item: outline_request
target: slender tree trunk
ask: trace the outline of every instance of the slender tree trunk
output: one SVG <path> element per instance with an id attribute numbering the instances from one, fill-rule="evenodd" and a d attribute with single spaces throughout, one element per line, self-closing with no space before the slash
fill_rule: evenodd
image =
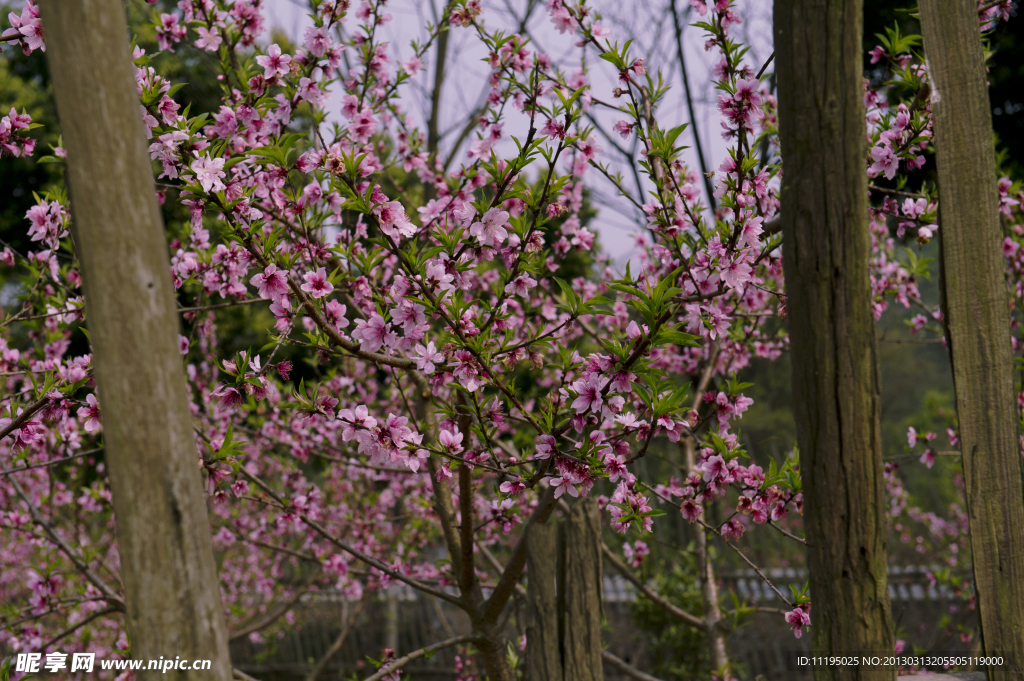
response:
<path id="1" fill-rule="evenodd" d="M 230 679 L 231 671 L 225 626 L 181 358 L 176 339 L 178 324 L 166 243 L 140 115 L 122 0 L 41 0 L 40 6 L 47 36 L 47 54 L 68 162 L 75 239 L 81 261 L 98 394 L 103 414 L 105 449 L 117 526 L 118 546 L 127 606 L 126 623 L 134 658 L 212 659 L 212 671 L 137 672 L 141 679 Z"/>
<path id="2" fill-rule="evenodd" d="M 601 618 L 602 561 L 600 512 L 594 499 L 588 497 L 573 504 L 563 524 L 562 549 L 560 576 L 561 627 L 564 677 L 565 681 L 603 681 Z"/>
<path id="3" fill-rule="evenodd" d="M 775 0 L 774 33 L 778 81 L 780 135 L 784 169 L 781 203 L 784 238 L 784 265 L 793 366 L 793 393 L 805 506 L 814 649 L 826 652 L 869 652 L 883 655 L 894 650 L 887 575 L 887 541 L 879 417 L 879 384 L 875 322 L 872 315 L 868 266 L 870 247 L 867 216 L 865 113 L 862 102 L 862 0 Z M 894 679 L 896 670 L 876 667 L 834 667 L 817 669 L 817 679 Z"/>
<path id="4" fill-rule="evenodd" d="M 559 629 L 558 604 L 556 592 L 556 561 L 552 559 L 557 555 L 557 526 L 553 516 L 544 523 L 538 523 L 526 534 L 528 582 L 526 597 L 526 681 L 562 681 L 563 675 Z"/>
<path id="5" fill-rule="evenodd" d="M 475 641 L 480 653 L 480 658 L 485 670 L 487 681 L 514 681 L 515 677 L 509 664 L 506 654 L 505 640 L 497 626 L 491 623 L 480 623 L 474 625 L 474 632 L 480 635 Z"/>
<path id="6" fill-rule="evenodd" d="M 693 525 L 696 537 L 696 557 L 700 572 L 703 612 L 703 620 L 712 662 L 716 670 L 726 673 L 729 669 L 729 659 L 727 649 L 727 636 L 722 626 L 723 618 L 720 607 L 717 581 L 714 568 L 708 557 L 708 540 L 707 531 L 699 525 Z M 696 470 L 695 438 L 691 435 L 686 435 L 683 441 L 686 469 L 691 472 Z M 696 400 L 700 401 L 704 390 L 698 390 Z M 699 519 L 703 521 L 706 517 L 701 509 Z M 714 359 L 713 354 L 709 367 L 713 367 Z M 732 678 L 727 673 L 720 678 Z"/>
<path id="7" fill-rule="evenodd" d="M 400 656 L 399 649 L 399 603 L 397 589 L 393 592 L 389 589 L 384 590 L 385 609 L 385 645 L 394 651 L 396 656 Z"/>
<path id="8" fill-rule="evenodd" d="M 977 598 L 985 653 L 1004 657 L 1004 666 L 991 670 L 992 679 L 1024 679 L 1024 481 L 1010 339 L 1010 315 L 1002 255 L 995 154 L 983 51 L 978 22 L 977 5 L 971 0 L 921 0 L 919 9 L 928 61 L 940 194 L 940 231 L 944 308 L 953 365 Z"/>

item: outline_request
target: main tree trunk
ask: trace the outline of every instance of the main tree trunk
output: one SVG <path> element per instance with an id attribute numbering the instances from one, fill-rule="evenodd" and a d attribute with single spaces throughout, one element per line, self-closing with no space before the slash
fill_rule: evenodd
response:
<path id="1" fill-rule="evenodd" d="M 212 659 L 212 671 L 137 672 L 140 679 L 227 681 L 231 676 L 226 631 L 181 357 L 176 343 L 179 324 L 171 279 L 168 249 L 156 196 L 133 71 L 123 0 L 41 0 L 40 7 L 46 34 L 48 60 L 67 158 L 74 236 L 81 264 L 96 383 L 103 417 L 105 456 L 110 478 L 126 604 L 126 624 L 134 659 Z"/>
<path id="2" fill-rule="evenodd" d="M 991 669 L 992 679 L 1024 679 L 1024 482 L 1010 337 L 1010 315 L 1002 251 L 996 168 L 983 49 L 979 33 L 977 6 L 972 0 L 921 0 L 919 8 L 929 69 L 939 185 L 940 237 L 945 316 L 952 359 L 977 598 L 985 655 L 1003 656 L 1004 665 Z"/>

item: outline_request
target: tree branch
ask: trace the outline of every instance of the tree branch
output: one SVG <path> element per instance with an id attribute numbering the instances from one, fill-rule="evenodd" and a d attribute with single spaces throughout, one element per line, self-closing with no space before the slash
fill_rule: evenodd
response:
<path id="1" fill-rule="evenodd" d="M 334 545 L 370 566 L 421 591 L 442 599 L 464 609 L 465 605 L 461 599 L 422 583 L 390 568 L 382 562 L 350 546 L 329 532 L 317 522 L 311 519 L 305 513 L 298 513 L 299 518 L 307 525 Z M 284 499 L 270 488 L 262 479 L 251 473 L 243 466 L 238 469 L 248 478 L 272 498 L 284 507 L 288 506 Z"/>
<path id="2" fill-rule="evenodd" d="M 472 641 L 474 637 L 470 635 L 464 635 L 448 639 L 408 654 L 379 669 L 376 673 L 363 681 L 380 681 L 402 666 L 415 659 L 458 644 Z"/>
<path id="3" fill-rule="evenodd" d="M 639 681 L 661 681 L 660 679 L 637 669 L 616 656 L 607 650 L 602 650 L 602 656 L 603 660 L 616 669 L 626 675 Z"/>
<path id="4" fill-rule="evenodd" d="M 546 521 L 555 507 L 556 501 L 554 496 L 555 488 L 549 486 L 540 499 L 532 515 L 525 525 L 522 534 L 513 549 L 512 554 L 489 599 L 484 603 L 482 615 L 485 621 L 495 621 L 515 589 L 526 562 L 526 535 L 535 523 Z"/>
<path id="5" fill-rule="evenodd" d="M 646 597 L 661 607 L 673 617 L 686 624 L 703 631 L 707 630 L 704 621 L 700 618 L 682 609 L 670 602 L 664 597 L 654 591 L 632 572 L 625 563 L 621 561 L 607 545 L 602 542 L 602 552 L 616 570 Z"/>
<path id="6" fill-rule="evenodd" d="M 302 596 L 308 593 L 308 589 L 313 580 L 309 579 L 301 588 L 297 589 L 294 595 L 288 600 L 278 606 L 262 618 L 244 627 L 240 630 L 229 635 L 229 642 L 242 639 L 251 634 L 261 630 L 271 625 L 292 608 L 300 600 Z"/>
<path id="7" fill-rule="evenodd" d="M 98 453 L 103 451 L 102 447 L 84 452 L 70 456 L 52 460 L 46 462 L 19 467 L 0 472 L 0 477 L 2 477 L 15 473 L 38 468 L 46 467 Z"/>
<path id="8" fill-rule="evenodd" d="M 111 607 L 98 611 L 62 632 L 50 640 L 37 650 L 44 652 L 52 645 L 92 621 L 104 615 L 113 613 L 118 611 L 116 607 Z"/>
<path id="9" fill-rule="evenodd" d="M 22 427 L 33 415 L 39 411 L 50 402 L 50 396 L 44 396 L 23 409 L 22 413 L 12 420 L 10 424 L 0 430 L 0 441 L 12 432 Z"/>
<path id="10" fill-rule="evenodd" d="M 684 91 L 686 98 L 691 129 L 694 139 L 709 204 L 713 214 L 716 208 L 716 201 L 707 163 L 697 125 L 697 121 L 694 108 L 684 54 L 682 38 L 682 32 L 676 7 L 676 0 L 671 0 L 671 11 L 673 18 L 677 56 L 683 81 Z"/>

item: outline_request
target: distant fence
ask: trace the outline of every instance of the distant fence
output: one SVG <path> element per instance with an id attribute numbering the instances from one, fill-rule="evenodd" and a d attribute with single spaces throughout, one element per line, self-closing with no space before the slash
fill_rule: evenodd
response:
<path id="1" fill-rule="evenodd" d="M 373 668 L 366 658 L 378 658 L 384 647 L 394 647 L 401 655 L 469 630 L 465 614 L 453 605 L 425 596 L 404 584 L 389 586 L 384 596 L 368 604 L 348 639 L 321 677 L 324 681 L 368 677 Z M 297 681 L 304 678 L 314 662 L 320 659 L 335 640 L 355 603 L 338 592 L 327 591 L 306 595 L 294 609 L 297 624 L 285 635 L 259 644 L 244 640 L 231 643 L 234 666 L 264 681 Z M 891 567 L 889 573 L 893 615 L 899 631 L 909 642 L 933 651 L 964 649 L 963 641 L 934 635 L 935 623 L 944 615 L 950 618 L 951 626 L 974 623 L 974 613 L 956 607 L 946 586 L 932 586 L 927 578 L 928 567 Z M 729 650 L 744 680 L 761 673 L 769 681 L 805 681 L 812 677 L 786 668 L 785 653 L 810 650 L 810 636 L 796 640 L 779 614 L 760 613 L 729 637 Z M 629 604 L 637 598 L 633 587 L 618 574 L 606 573 L 604 580 L 604 604 L 610 629 L 606 642 L 611 651 L 644 671 L 651 672 L 651 651 L 632 620 Z M 784 604 L 754 571 L 736 571 L 722 576 L 723 591 L 731 590 L 748 603 L 777 607 Z M 454 679 L 454 648 L 407 666 L 402 680 L 443 681 Z M 775 568 L 763 572 L 787 596 L 789 584 L 803 585 L 807 571 L 794 568 Z M 606 671 L 607 681 L 627 681 L 625 677 L 609 667 Z M 506 633 L 510 640 L 518 641 L 518 633 L 510 625 Z"/>

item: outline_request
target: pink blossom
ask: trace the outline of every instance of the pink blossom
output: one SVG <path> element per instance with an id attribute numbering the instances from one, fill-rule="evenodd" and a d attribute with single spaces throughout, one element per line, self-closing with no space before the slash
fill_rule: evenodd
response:
<path id="1" fill-rule="evenodd" d="M 514 280 L 505 286 L 504 291 L 509 294 L 513 294 L 522 297 L 528 296 L 530 288 L 537 286 L 537 281 L 525 274 L 521 274 Z"/>
<path id="2" fill-rule="evenodd" d="M 402 64 L 403 71 L 410 76 L 415 76 L 424 66 L 422 61 L 418 57 L 414 56 L 412 58 Z"/>
<path id="3" fill-rule="evenodd" d="M 515 478 L 517 479 L 502 482 L 498 489 L 503 494 L 513 497 L 517 496 L 526 490 L 526 485 L 522 482 L 520 478 Z"/>
<path id="4" fill-rule="evenodd" d="M 462 443 L 463 439 L 463 435 L 457 428 L 452 431 L 446 430 L 441 430 L 439 434 L 439 441 L 441 445 L 451 452 L 456 453 L 463 451 Z"/>
<path id="5" fill-rule="evenodd" d="M 556 499 L 559 498 L 566 493 L 573 497 L 578 497 L 579 493 L 571 479 L 567 477 L 553 477 L 550 482 L 556 488 L 554 495 Z"/>
<path id="6" fill-rule="evenodd" d="M 391 329 L 391 324 L 386 322 L 380 314 L 373 314 L 368 321 L 362 319 L 356 320 L 356 329 L 352 331 L 352 337 L 360 341 L 360 349 L 365 352 L 373 352 L 379 349 L 385 344 L 390 345 L 395 342 L 396 336 Z"/>
<path id="7" fill-rule="evenodd" d="M 200 157 L 198 152 L 196 152 L 196 160 L 192 161 L 190 168 L 196 176 L 204 191 L 208 193 L 222 191 L 226 188 L 222 180 L 226 175 L 224 171 L 225 159 L 220 157 L 216 158 L 211 158 L 208 153 Z"/>
<path id="8" fill-rule="evenodd" d="M 414 349 L 417 354 L 416 360 L 418 369 L 429 375 L 435 371 L 435 365 L 443 361 L 444 357 L 441 353 L 437 352 L 433 341 L 429 341 L 426 346 L 421 344 L 417 344 Z"/>
<path id="9" fill-rule="evenodd" d="M 290 69 L 291 55 L 283 54 L 279 46 L 275 43 L 269 47 L 266 55 L 261 55 L 256 57 L 256 61 L 258 65 L 264 68 L 264 78 L 269 80 L 279 76 L 288 76 Z"/>
<path id="10" fill-rule="evenodd" d="M 610 380 L 595 373 L 590 373 L 571 384 L 570 387 L 578 396 L 571 406 L 579 413 L 584 413 L 591 411 L 598 413 L 603 402 L 603 397 L 601 392 Z"/>
<path id="11" fill-rule="evenodd" d="M 308 272 L 303 275 L 304 281 L 300 288 L 304 291 L 308 292 L 314 299 L 318 299 L 327 296 L 335 289 L 328 279 L 325 268 L 320 268 L 314 272 Z"/>
<path id="12" fill-rule="evenodd" d="M 802 627 L 810 625 L 810 619 L 809 614 L 810 604 L 804 604 L 794 608 L 794 610 L 786 612 L 784 616 L 786 622 L 790 625 L 796 639 L 802 637 Z"/>
<path id="13" fill-rule="evenodd" d="M 375 205 L 373 212 L 377 216 L 381 230 L 395 240 L 412 236 L 416 231 L 415 225 L 409 220 L 401 203 L 396 200 Z"/>
<path id="14" fill-rule="evenodd" d="M 83 426 L 85 431 L 89 433 L 98 433 L 103 429 L 100 420 L 100 409 L 96 397 L 94 393 L 90 393 L 86 398 L 86 406 L 82 407 L 78 410 L 78 418 L 84 420 Z"/>
<path id="15" fill-rule="evenodd" d="M 553 454 L 557 452 L 556 441 L 554 437 L 548 434 L 544 434 L 537 437 L 535 445 L 536 449 L 535 459 L 545 459 L 550 458 Z"/>
<path id="16" fill-rule="evenodd" d="M 613 129 L 616 132 L 624 139 L 628 139 L 633 129 L 633 125 L 624 120 L 619 120 L 614 124 Z"/>
<path id="17" fill-rule="evenodd" d="M 509 235 L 505 228 L 508 223 L 509 213 L 496 208 L 491 208 L 482 216 L 480 221 L 473 223 L 470 228 L 470 234 L 475 237 L 483 246 L 499 247 Z"/>
<path id="18" fill-rule="evenodd" d="M 897 171 L 899 160 L 887 140 L 883 140 L 879 145 L 873 147 L 870 151 L 870 155 L 873 161 L 868 170 L 868 176 L 873 178 L 883 172 L 887 179 L 892 179 Z"/>
<path id="19" fill-rule="evenodd" d="M 570 33 L 574 32 L 579 23 L 577 21 L 566 7 L 560 7 L 551 14 L 551 19 L 560 34 Z"/>
<path id="20" fill-rule="evenodd" d="M 209 29 L 201 26 L 196 29 L 200 37 L 194 44 L 198 48 L 213 52 L 217 51 L 222 41 L 220 34 L 216 29 Z"/>
<path id="21" fill-rule="evenodd" d="M 257 287 L 259 296 L 264 299 L 277 300 L 287 296 L 288 290 L 287 278 L 288 274 L 288 270 L 280 270 L 273 264 L 269 264 L 265 269 L 263 273 L 254 275 L 250 280 L 250 284 Z"/>
<path id="22" fill-rule="evenodd" d="M 320 58 L 324 56 L 331 48 L 332 42 L 328 28 L 325 26 L 320 27 L 307 27 L 304 32 L 303 36 L 305 49 L 315 57 Z"/>

